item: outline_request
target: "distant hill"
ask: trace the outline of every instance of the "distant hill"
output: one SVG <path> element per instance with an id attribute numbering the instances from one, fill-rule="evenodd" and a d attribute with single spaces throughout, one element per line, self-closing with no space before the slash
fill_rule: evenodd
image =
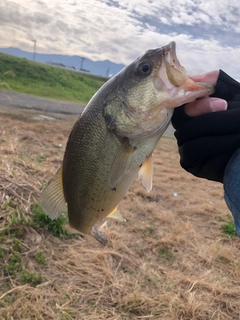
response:
<path id="1" fill-rule="evenodd" d="M 58 64 L 62 64 L 66 66 L 73 67 L 77 70 L 81 68 L 87 70 L 91 73 L 96 75 L 100 75 L 104 77 L 111 76 L 109 75 L 114 75 L 120 71 L 125 65 L 121 64 L 117 64 L 108 60 L 102 61 L 96 61 L 96 62 L 86 58 L 82 61 L 82 57 L 78 56 L 73 56 L 53 54 L 45 54 L 35 53 L 35 61 L 38 62 L 45 63 L 49 62 Z M 0 48 L 0 52 L 27 59 L 29 60 L 33 60 L 33 53 L 24 51 L 19 49 L 10 47 L 11 48 Z"/>

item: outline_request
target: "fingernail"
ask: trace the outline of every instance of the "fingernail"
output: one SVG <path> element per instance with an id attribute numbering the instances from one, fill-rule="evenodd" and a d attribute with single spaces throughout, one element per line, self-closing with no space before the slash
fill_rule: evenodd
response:
<path id="1" fill-rule="evenodd" d="M 214 98 L 216 99 L 211 99 L 210 102 L 210 107 L 212 110 L 212 112 L 221 111 L 223 111 L 227 109 L 227 101 L 226 101 L 222 99 Z"/>

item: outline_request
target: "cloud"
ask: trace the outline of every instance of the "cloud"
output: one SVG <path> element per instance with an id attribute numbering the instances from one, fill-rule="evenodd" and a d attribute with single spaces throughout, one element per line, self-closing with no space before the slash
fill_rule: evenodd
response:
<path id="1" fill-rule="evenodd" d="M 0 47 L 17 47 L 27 51 L 32 51 L 33 45 L 32 40 L 37 38 L 37 53 L 54 53 L 83 56 L 95 60 L 104 60 L 108 59 L 117 63 L 127 64 L 148 49 L 165 45 L 174 39 L 177 43 L 177 53 L 182 64 L 191 72 L 203 72 L 220 68 L 235 77 L 240 78 L 239 64 L 240 48 L 239 42 L 240 34 L 240 2 L 236 0 L 223 1 L 211 0 L 171 0 L 163 2 L 158 0 L 56 0 L 49 1 L 45 0 L 38 1 L 24 0 L 1 0 L 0 7 L 0 23 L 1 31 Z"/>

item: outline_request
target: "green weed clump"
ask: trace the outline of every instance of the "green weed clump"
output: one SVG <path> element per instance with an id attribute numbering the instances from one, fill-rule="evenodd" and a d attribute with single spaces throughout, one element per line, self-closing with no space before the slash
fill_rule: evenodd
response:
<path id="1" fill-rule="evenodd" d="M 171 250 L 167 248 L 160 248 L 158 251 L 158 256 L 162 257 L 165 260 L 169 262 L 172 262 L 173 260 L 173 254 Z"/>
<path id="2" fill-rule="evenodd" d="M 230 237 L 231 237 L 237 236 L 237 234 L 235 230 L 234 222 L 232 221 L 230 221 L 222 225 L 222 229 L 223 233 L 224 233 Z"/>
<path id="3" fill-rule="evenodd" d="M 9 256 L 8 263 L 4 271 L 6 272 L 3 272 L 7 275 L 12 275 L 22 270 L 22 264 L 21 257 L 18 252 L 14 252 Z"/>
<path id="4" fill-rule="evenodd" d="M 21 252 L 23 250 L 23 246 L 20 240 L 19 240 L 15 238 L 14 240 L 13 238 L 13 249 L 19 252 Z"/>
<path id="5" fill-rule="evenodd" d="M 38 252 L 35 256 L 35 261 L 36 259 L 37 263 L 42 264 L 40 265 L 46 264 L 47 261 L 42 252 Z"/>
<path id="6" fill-rule="evenodd" d="M 33 273 L 23 270 L 20 276 L 19 281 L 22 284 L 29 284 L 34 287 L 42 283 L 43 279 L 43 278 L 41 274 Z"/>
<path id="7" fill-rule="evenodd" d="M 3 248 L 0 247 L 0 258 L 1 260 L 4 256 L 4 252 Z"/>
<path id="8" fill-rule="evenodd" d="M 73 236 L 71 235 L 63 228 L 66 223 L 68 220 L 66 214 L 61 214 L 57 219 L 53 220 L 48 217 L 43 210 L 39 203 L 35 203 L 32 207 L 33 217 L 33 223 L 40 227 L 45 228 L 51 232 L 54 236 L 56 236 L 60 238 L 72 238 Z"/>
<path id="9" fill-rule="evenodd" d="M 46 159 L 45 155 L 41 154 L 36 156 L 36 161 L 40 163 L 46 161 Z"/>

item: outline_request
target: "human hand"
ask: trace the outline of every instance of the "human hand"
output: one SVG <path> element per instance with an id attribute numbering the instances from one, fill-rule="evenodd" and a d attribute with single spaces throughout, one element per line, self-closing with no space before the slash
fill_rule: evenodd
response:
<path id="1" fill-rule="evenodd" d="M 172 123 L 175 129 L 175 136 L 178 142 L 181 166 L 186 170 L 196 176 L 222 182 L 225 168 L 228 162 L 235 151 L 240 148 L 240 84 L 222 71 L 213 71 L 203 75 L 192 77 L 196 81 L 212 83 L 215 87 L 215 93 L 210 97 L 204 98 L 175 109 L 172 119 Z"/>
<path id="2" fill-rule="evenodd" d="M 186 114 L 187 115 L 192 117 L 201 115 L 210 112 L 222 111 L 227 109 L 227 104 L 226 100 L 221 99 L 212 97 L 207 97 L 205 98 L 199 99 L 193 102 L 189 103 L 184 106 L 184 110 Z M 216 86 L 219 75 L 219 70 L 215 70 L 201 75 L 198 75 L 190 77 L 190 78 L 196 82 L 202 82 L 211 84 L 215 87 Z"/>

